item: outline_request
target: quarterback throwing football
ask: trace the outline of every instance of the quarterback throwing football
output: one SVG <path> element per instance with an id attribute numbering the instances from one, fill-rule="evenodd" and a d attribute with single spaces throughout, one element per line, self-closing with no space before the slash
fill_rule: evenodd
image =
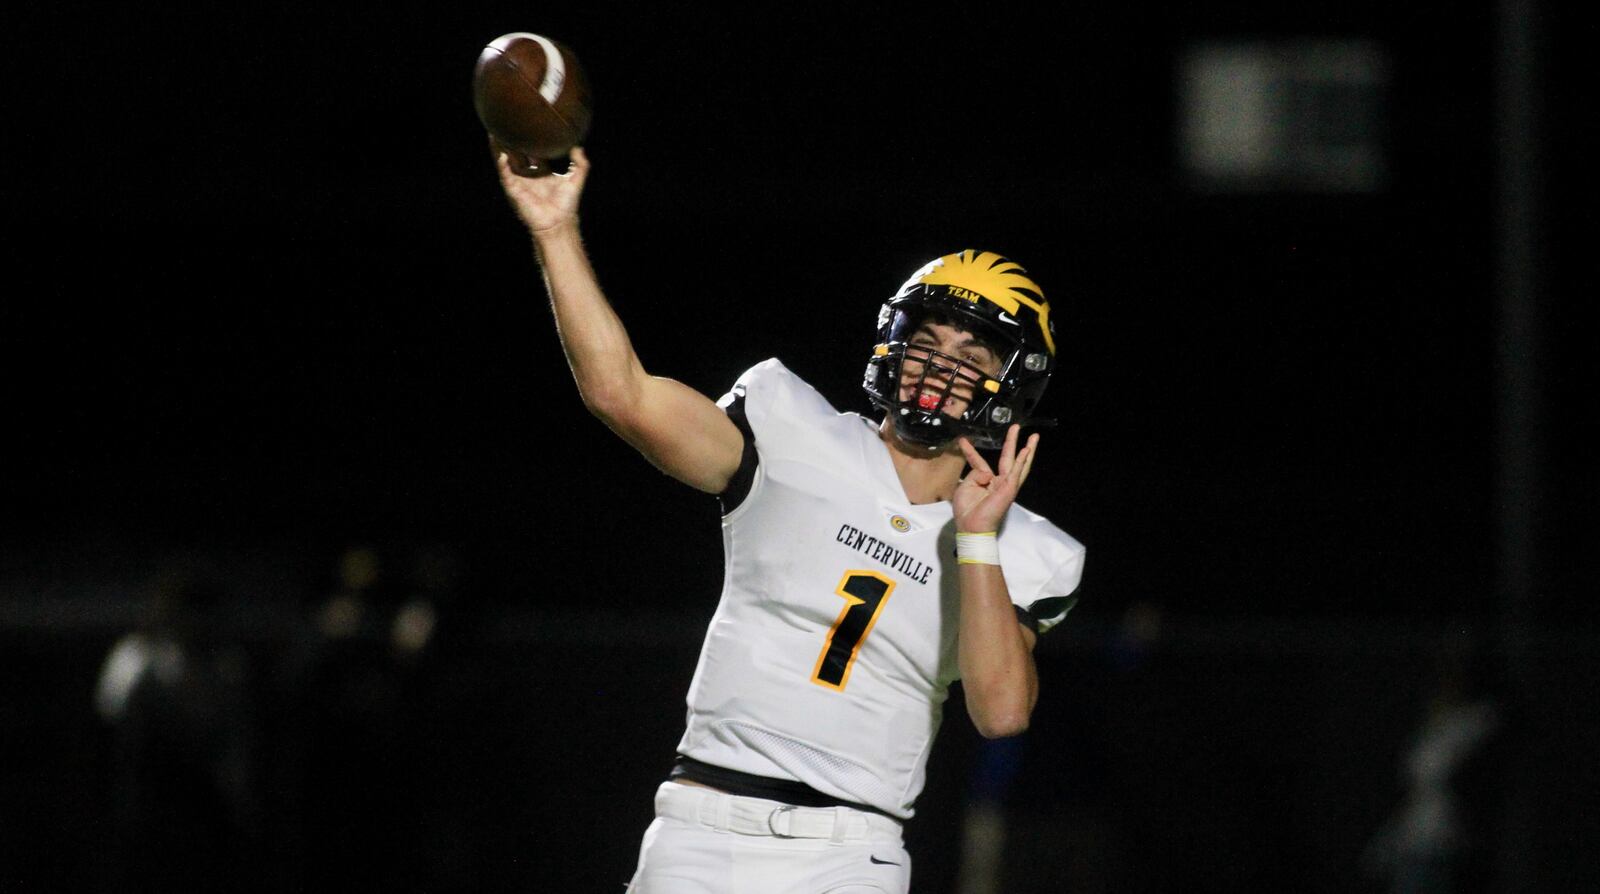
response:
<path id="1" fill-rule="evenodd" d="M 1048 303 L 1021 266 L 990 252 L 965 251 L 940 257 L 916 272 L 882 307 L 864 385 L 882 420 L 835 411 L 821 395 L 773 358 L 748 369 L 719 401 L 646 371 L 597 283 L 580 238 L 577 209 L 590 164 L 575 148 L 567 175 L 525 180 L 498 160 L 503 187 L 534 239 L 563 346 L 586 407 L 663 472 L 721 500 L 727 577 L 689 689 L 687 726 L 670 779 L 661 785 L 630 889 L 641 894 L 906 892 L 911 876 L 901 825 L 911 817 L 950 684 L 962 680 L 969 714 L 983 736 L 1010 736 L 1026 729 L 1038 694 L 1032 650 L 1037 636 L 1064 618 L 1075 598 L 1086 551 L 1075 539 L 1014 501 L 1037 455 L 1038 434 L 1019 444 L 1057 360 Z M 978 449 L 998 450 L 994 465 Z"/>

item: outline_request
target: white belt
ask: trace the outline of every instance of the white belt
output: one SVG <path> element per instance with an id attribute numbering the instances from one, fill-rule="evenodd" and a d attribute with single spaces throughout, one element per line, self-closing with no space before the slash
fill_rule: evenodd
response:
<path id="1" fill-rule="evenodd" d="M 764 799 L 732 795 L 704 787 L 668 782 L 658 788 L 655 800 L 656 816 L 700 825 L 722 832 L 780 838 L 826 839 L 834 843 L 862 841 L 891 841 L 899 844 L 902 839 L 901 824 L 884 816 L 846 807 L 807 808 Z"/>

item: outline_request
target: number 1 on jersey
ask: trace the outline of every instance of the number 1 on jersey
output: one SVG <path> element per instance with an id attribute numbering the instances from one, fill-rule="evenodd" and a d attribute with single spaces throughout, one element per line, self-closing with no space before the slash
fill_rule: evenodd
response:
<path id="1" fill-rule="evenodd" d="M 846 604 L 829 632 L 811 679 L 816 683 L 838 691 L 844 689 L 857 655 L 865 639 L 872 629 L 896 582 L 874 571 L 851 570 L 846 572 L 835 592 L 846 600 Z"/>

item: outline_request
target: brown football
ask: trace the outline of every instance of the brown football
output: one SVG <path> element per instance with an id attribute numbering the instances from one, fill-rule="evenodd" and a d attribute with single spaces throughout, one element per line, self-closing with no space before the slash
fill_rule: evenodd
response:
<path id="1" fill-rule="evenodd" d="M 513 172 L 533 178 L 551 173 L 550 160 L 563 159 L 571 148 L 583 141 L 592 117 L 591 95 L 587 78 L 571 49 L 546 37 L 524 31 L 503 35 L 485 46 L 477 59 L 473 79 L 473 95 L 476 112 L 497 147 L 507 152 Z"/>

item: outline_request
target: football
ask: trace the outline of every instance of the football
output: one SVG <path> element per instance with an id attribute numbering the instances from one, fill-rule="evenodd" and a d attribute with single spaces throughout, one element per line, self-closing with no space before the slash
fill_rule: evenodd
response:
<path id="1" fill-rule="evenodd" d="M 473 96 L 476 112 L 498 150 L 506 151 L 514 173 L 534 178 L 552 173 L 551 161 L 565 158 L 569 150 L 585 138 L 591 119 L 591 96 L 587 77 L 570 48 L 546 37 L 528 32 L 513 32 L 497 38 L 485 46 L 478 57 L 473 76 Z"/>

